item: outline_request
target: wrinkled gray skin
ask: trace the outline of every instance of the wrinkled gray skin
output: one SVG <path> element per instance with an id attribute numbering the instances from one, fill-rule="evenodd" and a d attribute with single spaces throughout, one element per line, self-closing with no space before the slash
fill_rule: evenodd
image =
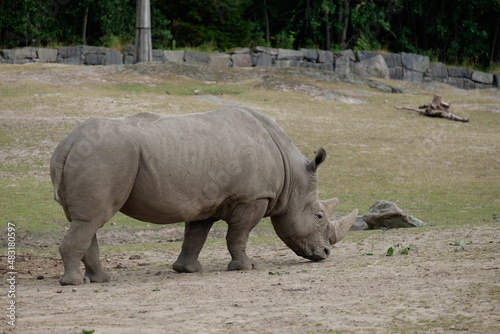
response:
<path id="1" fill-rule="evenodd" d="M 181 252 L 172 269 L 180 272 L 196 272 L 202 270 L 198 258 L 212 224 L 220 219 L 228 223 L 227 246 L 232 258 L 228 270 L 246 270 L 254 267 L 245 250 L 249 233 L 263 217 L 269 216 L 278 236 L 298 255 L 314 261 L 326 259 L 330 252 L 330 247 L 345 235 L 356 218 L 357 210 L 341 220 L 333 222 L 329 220 L 338 201 L 334 199 L 322 202 L 317 198 L 317 168 L 325 159 L 326 153 L 321 147 L 313 160 L 308 162 L 273 119 L 254 111 L 235 107 L 228 107 L 210 112 L 178 116 L 165 116 L 149 113 L 142 113 L 117 119 L 95 118 L 87 120 L 65 138 L 56 149 L 51 160 L 50 169 L 56 199 L 62 206 L 71 225 L 59 248 L 66 271 L 60 280 L 61 285 L 76 285 L 88 282 L 106 282 L 111 278 L 101 268 L 96 231 L 119 211 L 138 220 L 159 224 L 186 222 L 185 236 Z M 80 272 L 80 260 L 85 264 L 85 277 Z"/>

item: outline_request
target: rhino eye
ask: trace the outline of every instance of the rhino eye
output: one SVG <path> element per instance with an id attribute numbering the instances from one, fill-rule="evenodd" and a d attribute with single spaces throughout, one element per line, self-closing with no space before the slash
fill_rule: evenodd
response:
<path id="1" fill-rule="evenodd" d="M 318 220 L 322 220 L 323 219 L 323 215 L 321 214 L 316 214 L 316 216 Z"/>

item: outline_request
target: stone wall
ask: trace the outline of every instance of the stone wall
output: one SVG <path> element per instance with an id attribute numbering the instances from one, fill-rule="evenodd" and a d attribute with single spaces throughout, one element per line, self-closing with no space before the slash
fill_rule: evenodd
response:
<path id="1" fill-rule="evenodd" d="M 416 83 L 435 82 L 441 82 L 465 89 L 485 88 L 494 87 L 500 88 L 500 73 L 495 75 L 478 71 L 470 71 L 466 68 L 447 67 L 441 62 L 431 63 L 429 57 L 408 53 L 384 53 L 369 51 L 357 51 L 355 55 L 352 49 L 336 52 L 306 49 L 296 50 L 262 47 L 255 47 L 251 49 L 245 48 L 226 53 L 217 52 L 212 54 L 202 52 L 175 50 L 153 50 L 153 62 L 179 62 L 204 64 L 208 66 L 227 67 L 264 67 L 268 66 L 283 67 L 300 67 L 313 68 L 345 74 L 353 74 L 364 77 L 372 77 L 407 81 Z M 132 64 L 136 61 L 134 45 L 129 45 L 124 49 L 123 56 L 120 52 L 99 47 L 82 46 L 60 47 L 56 49 L 42 48 L 26 48 L 11 50 L 0 50 L 0 63 L 21 64 L 33 62 L 53 62 L 78 65 L 109 65 Z"/>

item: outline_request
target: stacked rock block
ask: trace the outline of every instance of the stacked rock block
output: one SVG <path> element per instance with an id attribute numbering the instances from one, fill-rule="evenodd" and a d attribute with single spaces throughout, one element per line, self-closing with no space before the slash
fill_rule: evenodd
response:
<path id="1" fill-rule="evenodd" d="M 451 67 L 447 68 L 444 64 L 439 62 L 431 63 L 429 57 L 410 53 L 385 53 L 369 51 L 357 51 L 355 55 L 352 50 L 347 50 L 336 52 L 309 49 L 293 50 L 257 46 L 251 49 L 245 48 L 232 51 L 228 53 L 218 52 L 211 54 L 203 52 L 175 50 L 153 50 L 153 62 L 162 62 L 191 63 L 219 67 L 299 67 L 319 69 L 346 75 L 354 74 L 360 76 L 399 80 L 418 83 L 433 82 L 441 82 L 465 89 L 496 87 L 500 88 L 500 74 L 493 74 L 476 71 L 470 71 L 466 68 Z M 136 58 L 134 45 L 128 45 L 123 52 L 123 56 L 120 52 L 99 47 L 82 46 L 60 47 L 56 49 L 42 48 L 26 48 L 11 50 L 0 50 L 0 63 L 19 64 L 38 62 L 54 62 L 78 65 L 101 65 L 134 64 Z"/>
<path id="2" fill-rule="evenodd" d="M 60 47 L 56 49 L 46 48 L 26 48 L 10 50 L 0 50 L 0 63 L 17 64 L 35 63 L 37 62 L 60 63 L 76 65 L 118 65 L 123 63 L 123 58 L 121 53 L 117 51 L 107 49 L 103 47 L 81 46 L 73 46 L 71 47 Z"/>

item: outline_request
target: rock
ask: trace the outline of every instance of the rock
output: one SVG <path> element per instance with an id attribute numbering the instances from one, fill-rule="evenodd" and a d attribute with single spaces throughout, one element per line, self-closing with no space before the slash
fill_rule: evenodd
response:
<path id="1" fill-rule="evenodd" d="M 123 63 L 123 58 L 121 53 L 117 51 L 113 50 L 106 50 L 106 57 L 107 55 L 106 65 L 122 65 Z"/>
<path id="2" fill-rule="evenodd" d="M 16 51 L 16 55 L 15 56 L 16 60 L 28 59 L 33 61 L 33 60 L 37 58 L 37 53 L 35 48 L 27 47 L 20 49 L 14 51 Z"/>
<path id="3" fill-rule="evenodd" d="M 363 218 L 363 216 L 358 216 L 354 224 L 351 226 L 350 231 L 354 231 L 367 230 L 370 228 Z"/>
<path id="4" fill-rule="evenodd" d="M 390 79 L 389 71 L 384 59 L 380 54 L 375 56 L 367 59 L 354 64 L 354 74 L 363 77 L 373 77 L 377 78 Z"/>
<path id="5" fill-rule="evenodd" d="M 152 62 L 163 62 L 164 60 L 164 55 L 163 50 L 158 50 L 154 49 L 152 50 L 153 56 Z"/>
<path id="6" fill-rule="evenodd" d="M 345 57 L 354 62 L 356 61 L 356 57 L 351 49 L 347 49 L 342 51 L 336 52 L 334 54 L 335 57 Z"/>
<path id="7" fill-rule="evenodd" d="M 493 85 L 498 88 L 500 88 L 500 73 L 494 75 L 494 80 Z"/>
<path id="8" fill-rule="evenodd" d="M 88 65 L 105 65 L 107 60 L 107 56 L 106 49 L 103 47 L 94 47 L 84 46 L 83 49 L 83 64 Z"/>
<path id="9" fill-rule="evenodd" d="M 351 60 L 347 57 L 341 56 L 335 58 L 335 62 L 334 71 L 343 74 L 348 74 L 352 73 L 354 69 L 354 65 L 353 65 Z"/>
<path id="10" fill-rule="evenodd" d="M 136 62 L 136 50 L 134 45 L 128 45 L 124 48 L 124 52 L 123 63 L 126 64 L 135 64 Z"/>
<path id="11" fill-rule="evenodd" d="M 410 70 L 406 68 L 403 68 L 403 79 L 404 81 L 408 81 L 416 83 L 422 83 L 423 79 L 423 72 L 416 71 Z"/>
<path id="12" fill-rule="evenodd" d="M 416 54 L 406 53 L 402 52 L 401 55 L 402 66 L 407 69 L 410 70 L 424 73 L 429 67 L 429 57 Z"/>
<path id="13" fill-rule="evenodd" d="M 283 49 L 279 48 L 278 51 L 277 60 L 303 60 L 304 58 L 304 52 L 295 50 Z"/>
<path id="14" fill-rule="evenodd" d="M 163 53 L 163 57 L 164 61 L 169 62 L 173 62 L 180 63 L 184 62 L 184 55 L 185 51 L 183 50 L 164 50 Z"/>
<path id="15" fill-rule="evenodd" d="M 459 88 L 468 90 L 470 89 L 474 89 L 478 88 L 478 83 L 473 82 L 473 81 L 468 78 L 456 77 L 452 77 L 450 76 L 449 78 L 445 80 L 445 82 L 451 85 Z"/>
<path id="16" fill-rule="evenodd" d="M 184 57 L 184 61 L 190 63 L 194 63 L 209 64 L 210 60 L 209 54 L 204 52 L 190 51 L 185 51 Z"/>
<path id="17" fill-rule="evenodd" d="M 245 53 L 247 54 L 241 53 L 235 53 L 231 55 L 231 59 L 232 61 L 233 67 L 251 67 L 252 65 L 252 61 L 250 55 L 251 54 Z"/>
<path id="18" fill-rule="evenodd" d="M 448 69 L 448 73 L 449 77 L 453 77 L 468 78 L 470 77 L 469 71 L 467 68 L 451 67 L 449 68 Z"/>
<path id="19" fill-rule="evenodd" d="M 273 57 L 276 57 L 278 53 L 278 49 L 277 48 L 273 48 L 258 46 L 257 46 L 252 49 L 252 52 L 257 53 L 262 53 L 260 52 L 266 53 Z"/>
<path id="20" fill-rule="evenodd" d="M 402 66 L 397 66 L 399 67 L 390 67 L 389 69 L 389 73 L 390 79 L 397 80 L 403 80 L 403 70 Z"/>
<path id="21" fill-rule="evenodd" d="M 448 71 L 446 67 L 443 63 L 439 62 L 434 62 L 436 63 L 430 63 L 429 68 L 425 71 L 425 76 L 430 77 L 434 79 L 436 78 L 439 79 L 443 79 L 448 77 Z"/>
<path id="22" fill-rule="evenodd" d="M 402 61 L 401 56 L 400 54 L 388 53 L 381 53 L 381 55 L 384 59 L 386 63 L 389 68 L 394 68 L 401 67 L 402 65 Z"/>
<path id="23" fill-rule="evenodd" d="M 56 62 L 57 60 L 58 51 L 55 49 L 44 48 L 40 48 L 38 49 L 37 50 L 37 55 L 40 62 Z M 121 58 L 121 53 L 120 56 Z"/>
<path id="24" fill-rule="evenodd" d="M 306 49 L 302 49 L 299 51 L 303 52 L 304 58 L 305 59 L 309 61 L 309 62 L 316 63 L 316 62 L 318 58 L 318 50 Z"/>
<path id="25" fill-rule="evenodd" d="M 363 220 L 367 223 L 369 229 L 379 229 L 383 227 L 388 228 L 398 228 L 417 227 L 428 226 L 430 225 L 414 217 L 403 212 L 395 203 L 381 200 L 375 202 L 375 204 L 371 206 L 368 212 L 363 216 Z"/>
<path id="26" fill-rule="evenodd" d="M 317 61 L 318 63 L 333 64 L 334 62 L 334 56 L 332 52 L 331 51 L 319 50 L 318 51 L 318 56 Z"/>
<path id="27" fill-rule="evenodd" d="M 68 47 L 61 47 L 57 48 L 58 52 L 58 62 L 66 64 L 77 65 L 81 65 L 83 62 L 83 46 L 72 46 Z"/>
<path id="28" fill-rule="evenodd" d="M 301 67 L 302 61 L 296 60 L 275 60 L 274 63 L 276 67 Z"/>
<path id="29" fill-rule="evenodd" d="M 315 65 L 314 63 L 314 68 L 324 70 L 333 71 L 334 69 L 334 64 L 332 63 L 316 63 Z"/>
<path id="30" fill-rule="evenodd" d="M 269 54 L 265 52 L 260 52 L 256 54 L 254 52 L 252 55 L 252 65 L 255 66 L 261 66 L 268 67 L 273 65 L 273 57 Z"/>
<path id="31" fill-rule="evenodd" d="M 210 66 L 221 67 L 231 67 L 232 63 L 231 62 L 231 57 L 229 54 L 225 53 L 221 53 L 217 52 L 210 57 Z"/>
<path id="32" fill-rule="evenodd" d="M 493 84 L 493 74 L 477 71 L 473 71 L 471 75 L 471 80 L 475 81 L 476 82 L 482 83 L 490 85 Z"/>
<path id="33" fill-rule="evenodd" d="M 360 62 L 376 56 L 380 53 L 377 52 L 360 50 L 356 52 L 356 61 Z"/>

